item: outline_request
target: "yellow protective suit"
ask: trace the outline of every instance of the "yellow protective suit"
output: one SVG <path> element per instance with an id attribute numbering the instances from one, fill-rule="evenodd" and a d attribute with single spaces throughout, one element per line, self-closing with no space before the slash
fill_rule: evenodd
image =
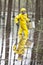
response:
<path id="1" fill-rule="evenodd" d="M 16 23 L 18 23 L 18 19 L 20 24 L 20 25 L 18 33 L 19 39 L 20 37 L 20 43 L 19 41 L 18 47 L 16 53 L 19 54 L 24 54 L 25 48 L 24 49 L 28 36 L 29 32 L 28 34 L 27 22 L 31 21 L 29 20 L 31 19 L 27 18 L 27 14 L 24 14 L 20 13 L 20 14 L 16 16 L 14 20 L 15 20 Z M 22 33 L 24 33 L 23 37 L 22 34 Z M 15 51 L 15 50 L 14 49 L 14 51 Z"/>

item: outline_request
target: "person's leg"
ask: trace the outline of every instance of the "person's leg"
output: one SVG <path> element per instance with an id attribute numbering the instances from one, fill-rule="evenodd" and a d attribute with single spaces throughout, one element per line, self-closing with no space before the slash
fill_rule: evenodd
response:
<path id="1" fill-rule="evenodd" d="M 18 36 L 20 40 L 19 43 L 21 41 L 22 37 L 22 28 L 20 27 L 18 32 Z M 18 53 L 17 50 L 17 48 L 15 44 L 13 47 L 13 51 L 16 53 Z"/>
<path id="2" fill-rule="evenodd" d="M 22 38 L 22 33 L 23 31 L 21 27 L 20 26 L 18 33 L 19 40 L 23 39 Z"/>
<path id="3" fill-rule="evenodd" d="M 18 57 L 18 58 L 22 60 L 24 52 L 25 52 L 25 46 L 28 36 L 28 30 L 25 26 L 25 30 L 24 28 L 22 32 L 24 32 L 23 38 L 21 39 L 18 45 L 17 51 Z M 19 33 L 19 35 L 20 35 L 20 34 Z"/>
<path id="4" fill-rule="evenodd" d="M 21 46 L 23 45 L 21 45 L 23 38 L 22 37 L 22 33 L 23 31 L 21 27 L 20 28 L 18 32 L 19 41 L 17 50 L 16 51 L 17 55 L 18 53 L 18 60 L 22 60 L 23 58 L 23 51 L 21 50 Z M 22 51 L 22 52 L 21 53 L 21 51 Z"/>
<path id="5" fill-rule="evenodd" d="M 28 37 L 28 28 L 27 30 L 26 25 L 24 30 L 23 28 L 24 34 L 24 35 L 21 41 L 19 42 L 18 47 L 19 54 L 24 54 L 25 49 L 25 45 Z"/>

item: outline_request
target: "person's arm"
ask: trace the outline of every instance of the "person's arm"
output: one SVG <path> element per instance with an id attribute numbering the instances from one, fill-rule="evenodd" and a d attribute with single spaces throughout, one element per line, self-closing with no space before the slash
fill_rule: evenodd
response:
<path id="1" fill-rule="evenodd" d="M 30 18 L 26 17 L 27 25 L 28 29 L 31 28 L 32 24 L 31 26 L 31 22 Z"/>
<path id="2" fill-rule="evenodd" d="M 26 20 L 27 22 L 31 22 L 30 18 L 27 17 L 27 13 L 26 16 Z"/>
<path id="3" fill-rule="evenodd" d="M 26 18 L 27 23 L 28 22 L 30 22 L 32 21 L 28 18 Z"/>
<path id="4" fill-rule="evenodd" d="M 19 15 L 18 15 L 14 18 L 14 22 L 17 23 L 18 23 L 19 17 Z"/>
<path id="5" fill-rule="evenodd" d="M 17 26 L 19 26 L 18 22 L 20 18 L 20 14 L 18 15 L 14 18 L 14 22 L 15 22 Z"/>

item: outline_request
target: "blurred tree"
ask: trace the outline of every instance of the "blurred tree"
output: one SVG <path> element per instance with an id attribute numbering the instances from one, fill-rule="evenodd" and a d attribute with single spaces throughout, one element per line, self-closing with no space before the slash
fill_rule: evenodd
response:
<path id="1" fill-rule="evenodd" d="M 1 14 L 2 8 L 2 4 L 1 0 L 0 1 L 0 29 L 1 27 Z M 1 55 L 0 57 L 0 65 L 1 63 Z"/>
<path id="2" fill-rule="evenodd" d="M 12 0 L 9 0 L 8 3 L 8 13 L 7 18 L 6 29 L 6 47 L 5 52 L 5 56 L 6 62 L 5 60 L 5 65 L 8 65 L 8 61 L 9 51 L 9 40 L 11 28 L 11 16 L 12 4 Z"/>
<path id="3" fill-rule="evenodd" d="M 29 11 L 32 11 L 32 3 L 33 1 L 33 6 L 35 11 L 35 1 L 37 0 L 28 0 L 28 2 L 27 6 Z M 20 8 L 25 7 L 26 7 L 26 4 L 27 0 L 20 0 Z M 15 7 L 17 11 L 18 9 L 18 0 L 16 0 L 16 7 Z"/>
<path id="4" fill-rule="evenodd" d="M 38 24 L 40 19 L 40 0 L 36 0 L 36 4 L 35 17 L 35 26 L 34 39 L 34 44 L 32 52 L 31 63 L 30 65 L 36 65 L 34 64 L 38 62 L 36 62 L 37 58 L 37 46 L 38 42 L 37 44 L 38 40 L 39 32 L 40 31 L 36 30 L 38 26 L 39 28 Z"/>
<path id="5" fill-rule="evenodd" d="M 38 51 L 37 58 L 38 64 L 43 65 L 43 0 L 41 0 L 40 3 L 40 29 L 39 36 L 40 34 L 39 39 Z"/>
<path id="6" fill-rule="evenodd" d="M 4 0 L 3 4 L 4 2 L 4 6 L 1 8 L 3 8 L 3 12 L 2 21 L 3 25 L 2 26 L 2 45 L 1 52 L 1 56 L 2 58 L 3 48 L 4 43 L 4 39 L 5 27 L 5 16 L 6 4 L 6 0 Z"/>
<path id="7" fill-rule="evenodd" d="M 1 0 L 0 1 L 0 29 L 1 27 L 1 14 L 2 8 L 2 4 Z"/>

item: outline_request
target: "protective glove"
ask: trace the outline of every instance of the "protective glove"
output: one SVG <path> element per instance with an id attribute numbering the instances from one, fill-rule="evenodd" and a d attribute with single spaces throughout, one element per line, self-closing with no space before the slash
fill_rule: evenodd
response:
<path id="1" fill-rule="evenodd" d="M 16 23 L 17 27 L 19 27 L 19 25 L 20 24 Z"/>
<path id="2" fill-rule="evenodd" d="M 29 28 L 27 29 L 32 28 L 31 19 L 28 23 L 27 21 L 27 28 Z"/>
<path id="3" fill-rule="evenodd" d="M 14 18 L 15 18 L 15 15 L 11 16 Z"/>
<path id="4" fill-rule="evenodd" d="M 32 20 L 28 21 L 31 22 L 31 21 Z"/>

